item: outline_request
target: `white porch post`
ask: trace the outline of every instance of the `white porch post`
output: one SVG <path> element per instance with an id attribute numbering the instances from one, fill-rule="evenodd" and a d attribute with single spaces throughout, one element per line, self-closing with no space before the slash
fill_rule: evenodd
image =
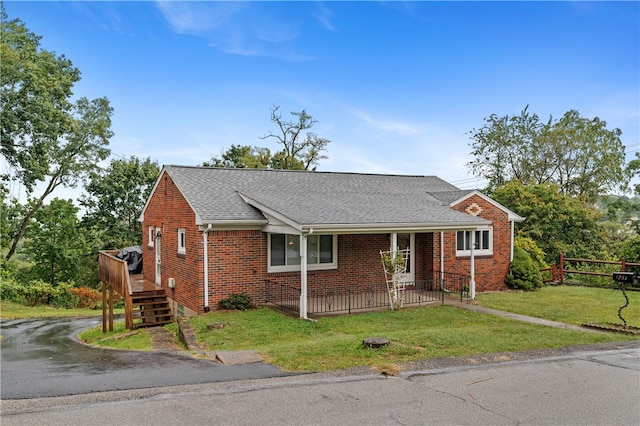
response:
<path id="1" fill-rule="evenodd" d="M 470 264 L 470 287 L 469 292 L 471 300 L 475 300 L 475 252 L 475 244 L 476 246 L 475 236 L 476 230 L 470 231 L 471 235 L 471 241 Z"/>
<path id="2" fill-rule="evenodd" d="M 391 243 L 390 247 L 392 254 L 392 256 L 395 256 L 398 249 L 397 242 L 397 233 L 395 232 L 393 233 L 391 233 Z"/>
<path id="3" fill-rule="evenodd" d="M 300 319 L 308 319 L 307 314 L 307 235 L 303 233 L 300 236 L 300 245 L 301 267 L 301 284 L 300 307 Z"/>

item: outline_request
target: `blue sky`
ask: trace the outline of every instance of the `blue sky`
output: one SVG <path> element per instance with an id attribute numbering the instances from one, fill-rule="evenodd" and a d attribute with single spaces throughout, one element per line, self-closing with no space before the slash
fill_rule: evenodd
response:
<path id="1" fill-rule="evenodd" d="M 272 141 L 259 138 L 276 129 L 270 118 L 270 107 L 278 104 L 285 113 L 304 109 L 318 121 L 311 131 L 332 141 L 318 170 L 377 173 L 436 175 L 463 188 L 482 187 L 483 182 L 470 176 L 466 163 L 471 160 L 469 132 L 483 125 L 483 119 L 491 114 L 516 115 L 525 107 L 545 118 L 559 117 L 569 109 L 577 109 L 583 117 L 605 119 L 610 129 L 620 127 L 630 160 L 640 148 L 640 7 L 638 2 L 156 2 L 9 2 L 4 3 L 9 18 L 21 18 L 30 30 L 41 36 L 43 48 L 65 54 L 82 73 L 82 79 L 75 87 L 75 95 L 93 98 L 107 95 L 114 109 L 111 148 L 115 156 L 150 158 L 162 164 L 197 165 L 235 144 L 280 148 Z"/>

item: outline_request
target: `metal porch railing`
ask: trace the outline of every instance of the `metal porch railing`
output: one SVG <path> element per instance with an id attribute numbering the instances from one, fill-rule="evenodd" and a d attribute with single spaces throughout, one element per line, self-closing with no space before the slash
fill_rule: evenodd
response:
<path id="1" fill-rule="evenodd" d="M 350 314 L 354 312 L 389 307 L 390 301 L 386 283 L 380 283 L 367 286 L 314 290 L 308 290 L 308 314 L 343 313 Z M 470 277 L 465 275 L 432 271 L 430 279 L 400 283 L 400 294 L 403 306 L 417 306 L 437 302 L 444 303 L 445 296 L 459 294 L 461 301 L 469 296 Z M 271 280 L 267 280 L 265 284 L 266 303 L 273 304 L 286 311 L 299 312 L 301 288 L 294 287 Z"/>

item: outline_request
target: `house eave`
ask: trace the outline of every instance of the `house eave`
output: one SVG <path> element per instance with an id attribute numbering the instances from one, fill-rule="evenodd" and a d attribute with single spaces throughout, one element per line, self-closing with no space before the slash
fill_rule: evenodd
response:
<path id="1" fill-rule="evenodd" d="M 260 221 L 250 220 L 228 220 L 224 221 L 210 221 L 198 224 L 201 231 L 207 230 L 210 223 L 212 230 L 260 230 L 264 232 L 277 232 L 282 233 L 286 228 L 286 233 L 297 234 L 375 234 L 398 233 L 418 233 L 448 231 L 469 230 L 474 230 L 484 228 L 492 223 L 489 221 L 482 220 L 466 223 L 461 222 L 453 223 L 399 223 L 377 224 L 364 223 L 362 224 L 303 224 L 298 227 L 291 227 L 284 225 L 278 228 L 273 227 L 267 220 Z"/>
<path id="2" fill-rule="evenodd" d="M 218 230 L 222 230 L 226 229 L 231 230 L 260 230 L 267 225 L 268 221 L 266 220 L 217 220 L 201 221 L 197 224 L 202 232 L 208 229 L 211 224 L 211 229 Z"/>
<path id="3" fill-rule="evenodd" d="M 491 221 L 480 220 L 467 223 L 460 222 L 454 223 L 396 223 L 374 224 L 367 223 L 363 224 L 306 224 L 302 225 L 302 233 L 327 234 L 365 234 L 398 233 L 410 233 L 433 232 L 459 230 L 473 230 L 483 228 L 491 224 Z"/>

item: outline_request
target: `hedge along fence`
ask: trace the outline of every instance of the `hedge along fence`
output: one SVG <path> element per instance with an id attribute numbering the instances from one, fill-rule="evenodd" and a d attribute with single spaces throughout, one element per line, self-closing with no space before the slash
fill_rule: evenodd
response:
<path id="1" fill-rule="evenodd" d="M 554 264 L 549 268 L 545 268 L 540 270 L 543 274 L 543 281 L 546 283 L 553 283 L 563 285 L 585 285 L 599 287 L 618 288 L 618 284 L 614 283 L 612 277 L 614 272 L 634 272 L 640 275 L 640 263 L 626 262 L 624 258 L 619 261 L 609 261 L 589 259 L 568 258 L 561 254 L 558 265 Z M 640 290 L 640 283 L 636 282 L 631 289 L 635 289 Z"/>

